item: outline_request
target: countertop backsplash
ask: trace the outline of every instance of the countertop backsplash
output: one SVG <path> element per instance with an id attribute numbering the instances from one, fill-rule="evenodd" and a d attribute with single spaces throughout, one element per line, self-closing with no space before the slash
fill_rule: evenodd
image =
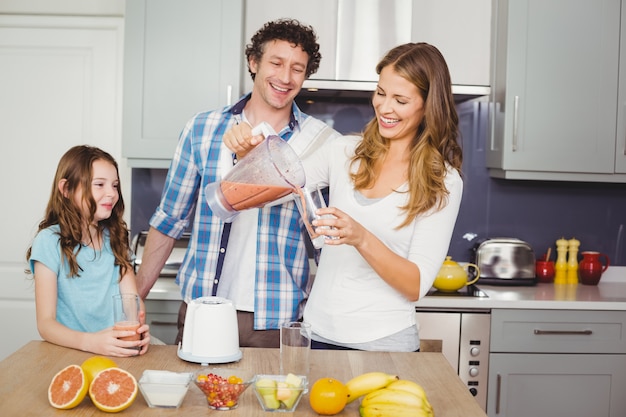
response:
<path id="1" fill-rule="evenodd" d="M 534 248 L 536 258 L 540 257 L 551 247 L 554 260 L 556 253 L 555 241 L 562 237 L 566 239 L 577 238 L 581 243 L 579 251 L 593 250 L 607 254 L 612 265 L 626 266 L 626 184 L 506 180 L 490 178 L 485 163 L 485 147 L 488 128 L 488 115 L 486 103 L 479 99 L 458 104 L 464 157 L 463 167 L 464 185 L 463 199 L 448 254 L 456 261 L 469 261 L 472 257 L 472 249 L 479 239 L 494 237 L 514 237 L 526 241 Z M 133 235 L 148 228 L 148 221 L 159 201 L 167 169 L 142 169 L 134 168 L 132 172 L 131 227 Z"/>

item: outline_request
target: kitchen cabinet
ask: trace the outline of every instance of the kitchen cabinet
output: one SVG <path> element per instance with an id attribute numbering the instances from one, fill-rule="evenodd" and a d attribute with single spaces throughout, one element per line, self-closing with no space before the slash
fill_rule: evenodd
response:
<path id="1" fill-rule="evenodd" d="M 265 22 L 285 17 L 290 17 L 312 26 L 317 34 L 322 58 L 318 72 L 303 84 L 305 88 L 332 88 L 373 90 L 378 79 L 375 66 L 388 50 L 400 44 L 411 42 L 428 42 L 438 47 L 446 59 L 451 74 L 454 94 L 486 95 L 489 91 L 490 73 L 490 49 L 492 0 L 476 0 L 469 2 L 462 0 L 397 0 L 392 3 L 385 0 L 318 0 L 314 2 L 307 0 L 266 0 L 262 1 L 246 1 L 245 20 L 245 40 L 249 39 Z M 250 90 L 252 83 L 244 63 L 244 89 Z"/>
<path id="2" fill-rule="evenodd" d="M 626 89 L 625 48 L 626 32 L 620 29 L 626 24 L 626 8 L 622 7 L 620 0 L 582 0 L 575 2 L 567 0 L 497 0 L 493 33 L 493 48 L 494 66 L 491 84 L 491 132 L 487 149 L 487 165 L 492 177 L 512 179 L 626 182 Z"/>
<path id="3" fill-rule="evenodd" d="M 0 6 L 0 116 L 0 154 L 4 155 L 0 170 L 4 183 L 4 201 L 0 223 L 5 238 L 0 244 L 0 277 L 2 284 L 0 299 L 0 360 L 30 340 L 39 338 L 35 320 L 34 281 L 24 271 L 27 267 L 25 255 L 44 213 L 57 164 L 62 154 L 74 145 L 87 144 L 103 148 L 119 161 L 122 190 L 130 190 L 130 171 L 121 158 L 121 89 L 123 46 L 123 16 L 67 16 L 56 10 L 51 2 L 45 2 L 46 9 L 40 12 L 36 7 L 29 8 L 32 15 L 3 13 L 5 5 Z M 111 3 L 99 9 L 109 13 L 115 4 Z M 85 2 L 85 8 L 90 5 L 97 9 L 94 1 Z M 27 8 L 28 2 L 12 5 Z M 45 15 L 54 11 L 59 14 Z"/>
<path id="4" fill-rule="evenodd" d="M 164 0 L 134 0 L 126 2 L 125 27 L 123 143 L 123 153 L 132 167 L 167 168 L 176 146 L 181 131 L 187 121 L 198 112 L 216 109 L 238 99 L 240 92 L 240 83 L 243 52 L 242 29 L 243 8 L 242 0 L 180 0 L 175 2 Z"/>
<path id="5" fill-rule="evenodd" d="M 490 417 L 524 416 L 579 417 L 597 416 L 616 417 L 626 415 L 626 397 L 622 394 L 626 383 L 626 311 L 527 310 L 493 309 L 491 316 L 491 346 L 489 364 L 488 413 Z"/>

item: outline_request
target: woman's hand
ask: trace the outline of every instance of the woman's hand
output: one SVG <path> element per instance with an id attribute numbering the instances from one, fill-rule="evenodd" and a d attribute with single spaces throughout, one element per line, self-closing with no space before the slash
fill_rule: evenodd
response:
<path id="1" fill-rule="evenodd" d="M 237 125 L 233 125 L 223 136 L 223 142 L 227 148 L 237 155 L 238 158 L 242 158 L 251 150 L 264 140 L 264 135 L 252 135 L 252 129 L 250 125 L 246 123 L 242 123 Z"/>
<path id="2" fill-rule="evenodd" d="M 332 238 L 324 240 L 326 245 L 335 245 L 346 244 L 357 247 L 362 243 L 368 232 L 363 226 L 348 215 L 335 207 L 319 208 L 316 213 L 321 216 L 328 215 L 334 216 L 334 218 L 323 218 L 312 221 L 312 225 L 316 227 L 315 232 Z M 327 226 L 331 228 L 329 229 L 321 226 Z"/>

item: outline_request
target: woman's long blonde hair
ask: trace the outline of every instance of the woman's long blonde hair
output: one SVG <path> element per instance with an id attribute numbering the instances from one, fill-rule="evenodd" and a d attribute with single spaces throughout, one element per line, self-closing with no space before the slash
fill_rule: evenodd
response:
<path id="1" fill-rule="evenodd" d="M 396 47 L 389 51 L 375 68 L 379 75 L 384 67 L 391 66 L 395 72 L 416 86 L 424 102 L 424 116 L 410 147 L 410 161 L 408 170 L 409 202 L 400 208 L 406 212 L 406 218 L 398 227 L 404 227 L 413 221 L 418 215 L 423 214 L 434 208 L 439 210 L 446 204 L 448 192 L 444 182 L 447 171 L 446 163 L 461 173 L 462 151 L 457 141 L 459 134 L 457 114 L 451 88 L 451 81 L 448 68 L 444 58 L 437 48 L 426 43 L 408 43 Z M 375 117 L 365 127 L 362 140 L 356 148 L 351 164 L 358 164 L 358 168 L 351 176 L 356 189 L 367 189 L 373 186 L 377 178 L 376 166 L 378 161 L 384 158 L 389 149 L 390 141 L 379 133 L 378 122 Z"/>
<path id="2" fill-rule="evenodd" d="M 68 262 L 71 277 L 79 276 L 81 269 L 76 260 L 77 248 L 84 250 L 81 245 L 85 225 L 92 224 L 96 210 L 96 204 L 91 193 L 91 184 L 93 176 L 93 161 L 101 160 L 111 163 L 114 167 L 119 178 L 118 165 L 114 158 L 108 153 L 96 147 L 81 145 L 70 148 L 60 159 L 52 186 L 51 195 L 45 212 L 44 219 L 39 223 L 38 232 L 52 225 L 59 225 L 59 243 L 61 247 L 62 259 Z M 105 229 L 109 230 L 111 247 L 115 258 L 115 264 L 120 266 L 120 279 L 131 268 L 130 255 L 129 232 L 123 217 L 125 207 L 120 186 L 118 186 L 119 198 L 109 218 L 99 221 L 97 233 L 100 238 Z M 80 189 L 82 193 L 81 199 L 90 210 L 86 217 L 81 208 L 75 204 L 74 194 Z M 59 189 L 58 184 L 64 178 L 66 182 L 64 189 L 66 195 Z M 26 257 L 29 262 L 32 248 L 28 248 Z"/>

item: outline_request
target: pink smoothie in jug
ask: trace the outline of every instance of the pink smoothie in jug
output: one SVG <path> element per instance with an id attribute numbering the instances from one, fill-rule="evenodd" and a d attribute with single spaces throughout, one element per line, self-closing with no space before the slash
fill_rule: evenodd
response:
<path id="1" fill-rule="evenodd" d="M 242 183 L 227 181 L 225 180 L 220 183 L 221 190 L 226 200 L 234 210 L 238 211 L 256 207 L 261 207 L 268 202 L 276 200 L 292 192 L 293 188 L 280 186 Z"/>

